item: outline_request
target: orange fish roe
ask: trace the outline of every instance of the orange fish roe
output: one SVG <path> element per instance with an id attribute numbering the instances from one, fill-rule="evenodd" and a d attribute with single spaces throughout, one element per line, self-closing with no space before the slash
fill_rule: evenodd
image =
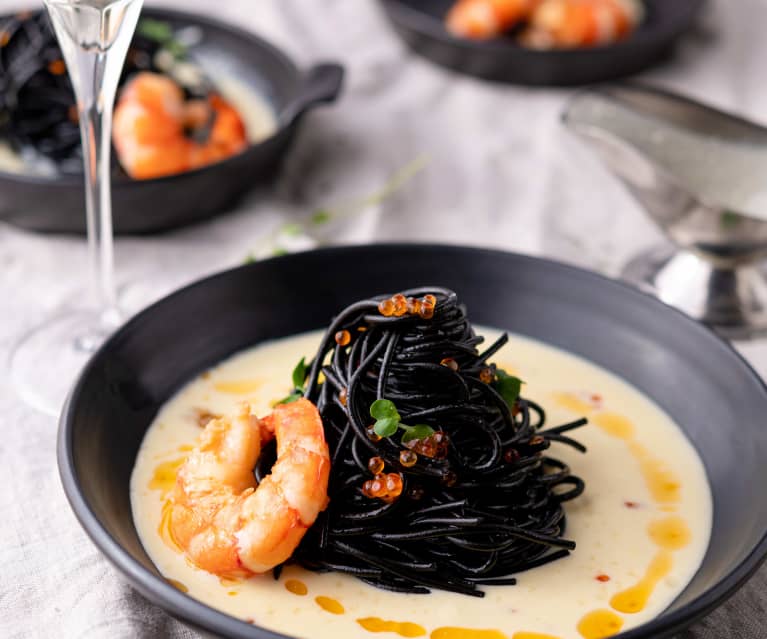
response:
<path id="1" fill-rule="evenodd" d="M 404 450 L 400 452 L 399 460 L 401 465 L 407 468 L 414 466 L 417 462 L 418 458 L 417 454 L 411 450 Z"/>
<path id="2" fill-rule="evenodd" d="M 432 319 L 434 315 L 435 308 L 435 304 L 430 304 L 425 301 L 423 301 L 419 312 L 419 316 L 423 319 Z"/>
<path id="3" fill-rule="evenodd" d="M 7 31 L 3 30 L 4 31 L 0 31 L 0 47 L 3 47 L 7 45 L 10 40 L 10 35 Z"/>
<path id="4" fill-rule="evenodd" d="M 63 60 L 59 59 L 53 61 L 49 63 L 47 67 L 49 72 L 54 75 L 64 75 L 66 72 L 66 66 Z"/>
<path id="5" fill-rule="evenodd" d="M 448 435 L 442 431 L 437 431 L 432 435 L 423 439 L 411 440 L 405 444 L 411 451 L 432 459 L 444 459 L 447 455 L 448 451 L 449 439 Z"/>
<path id="6" fill-rule="evenodd" d="M 449 368 L 454 371 L 458 371 L 459 366 L 455 359 L 451 358 L 445 358 L 440 361 L 441 365 Z"/>
<path id="7" fill-rule="evenodd" d="M 403 489 L 403 483 L 402 476 L 398 473 L 391 473 L 387 474 L 377 474 L 374 479 L 365 481 L 362 488 L 362 493 L 369 498 L 378 498 L 384 501 L 389 502 L 396 500 L 401 494 Z"/>
<path id="8" fill-rule="evenodd" d="M 374 475 L 378 475 L 382 473 L 384 469 L 385 465 L 384 461 L 381 457 L 375 456 L 376 457 L 371 457 L 368 463 L 368 470 Z"/>
<path id="9" fill-rule="evenodd" d="M 335 335 L 335 340 L 338 345 L 343 347 L 348 345 L 351 341 L 351 333 L 347 330 L 338 331 Z"/>
<path id="10" fill-rule="evenodd" d="M 370 440 L 377 443 L 378 442 L 382 439 L 379 435 L 375 432 L 374 425 L 371 425 L 367 427 L 366 432 Z"/>
<path id="11" fill-rule="evenodd" d="M 484 368 L 480 371 L 479 377 L 480 381 L 486 384 L 492 383 L 495 379 L 495 373 L 492 368 L 488 367 Z"/>
<path id="12" fill-rule="evenodd" d="M 407 300 L 405 296 L 401 294 L 395 294 L 391 299 L 394 305 L 394 315 L 398 317 L 405 315 L 408 311 L 408 304 Z"/>
<path id="13" fill-rule="evenodd" d="M 344 388 L 339 392 L 338 397 L 338 398 L 342 405 L 346 406 L 348 397 L 348 392 L 346 388 Z"/>
<path id="14" fill-rule="evenodd" d="M 381 315 L 388 317 L 392 316 L 394 314 L 395 306 L 394 302 L 390 299 L 386 299 L 381 301 L 378 306 L 378 309 Z"/>
<path id="15" fill-rule="evenodd" d="M 407 314 L 418 316 L 423 319 L 433 319 L 437 301 L 436 295 L 428 294 L 421 299 L 406 297 L 402 294 L 398 293 L 387 299 L 381 301 L 378 305 L 378 309 L 381 314 L 387 317 L 395 316 L 400 317 Z"/>

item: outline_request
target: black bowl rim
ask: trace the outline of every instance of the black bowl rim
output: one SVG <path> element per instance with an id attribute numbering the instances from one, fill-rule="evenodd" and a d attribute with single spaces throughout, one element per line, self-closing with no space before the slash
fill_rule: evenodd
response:
<path id="1" fill-rule="evenodd" d="M 557 49 L 537 49 L 523 46 L 510 39 L 496 38 L 485 40 L 477 40 L 455 36 L 445 29 L 441 22 L 425 12 L 412 7 L 400 0 L 378 0 L 398 23 L 422 35 L 447 44 L 470 50 L 490 52 L 507 52 L 514 51 L 524 55 L 535 56 L 542 58 L 554 58 L 564 54 L 579 55 L 602 55 L 615 53 L 621 50 L 628 50 L 643 48 L 649 44 L 661 43 L 674 38 L 688 29 L 691 23 L 707 0 L 688 0 L 688 9 L 685 18 L 673 29 L 657 29 L 639 32 L 640 37 L 630 37 L 618 42 L 585 48 Z"/>
<path id="2" fill-rule="evenodd" d="M 212 284 L 236 272 L 258 268 L 263 262 L 276 263 L 298 259 L 309 253 L 331 259 L 338 255 L 373 251 L 391 257 L 392 252 L 426 250 L 467 256 L 482 254 L 486 256 L 511 257 L 523 261 L 540 263 L 547 268 L 574 275 L 596 286 L 612 288 L 618 294 L 642 299 L 643 303 L 654 307 L 658 313 L 669 314 L 687 323 L 688 327 L 725 357 L 736 357 L 746 374 L 767 394 L 767 384 L 741 354 L 712 330 L 656 298 L 626 283 L 595 272 L 551 259 L 495 249 L 455 245 L 409 243 L 403 242 L 323 248 L 303 253 L 274 257 L 264 261 L 240 266 L 204 277 L 179 289 L 154 303 L 131 319 L 105 342 L 84 367 L 62 410 L 57 437 L 57 460 L 61 482 L 73 512 L 88 536 L 107 559 L 144 595 L 151 594 L 153 601 L 171 614 L 200 627 L 223 633 L 227 636 L 262 639 L 294 639 L 247 623 L 219 611 L 183 593 L 146 569 L 126 551 L 103 527 L 81 494 L 74 466 L 72 443 L 75 404 L 79 398 L 84 381 L 99 359 L 123 333 L 152 313 L 157 305 L 169 303 L 194 287 Z M 680 609 L 653 619 L 638 627 L 616 635 L 614 639 L 650 639 L 669 636 L 707 614 L 735 593 L 767 558 L 767 530 L 751 552 L 722 579 L 701 595 Z"/>
<path id="3" fill-rule="evenodd" d="M 191 26 L 208 27 L 228 32 L 239 38 L 247 41 L 255 47 L 261 48 L 295 73 L 296 77 L 300 77 L 301 71 L 294 61 L 285 51 L 253 32 L 207 14 L 196 13 L 159 6 L 150 6 L 142 8 L 142 17 L 164 18 L 182 22 L 189 22 Z M 228 164 L 268 143 L 280 135 L 290 126 L 291 122 L 284 122 L 276 112 L 276 129 L 270 136 L 256 143 L 249 143 L 248 147 L 234 155 L 217 162 L 184 172 L 145 180 L 134 180 L 125 176 L 119 176 L 112 180 L 112 189 L 128 187 L 135 184 L 153 184 L 168 183 L 201 173 L 213 166 Z M 13 172 L 0 170 L 0 180 L 36 185 L 62 187 L 78 186 L 83 180 L 82 175 L 65 174 L 52 176 Z M 0 21 L 15 14 L 12 13 L 0 15 Z"/>

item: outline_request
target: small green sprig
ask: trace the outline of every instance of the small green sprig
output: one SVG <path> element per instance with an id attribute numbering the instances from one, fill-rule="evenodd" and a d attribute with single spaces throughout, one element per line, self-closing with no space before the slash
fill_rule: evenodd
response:
<path id="1" fill-rule="evenodd" d="M 496 379 L 492 382 L 492 386 L 503 398 L 510 408 L 514 408 L 516 403 L 519 398 L 521 391 L 521 387 L 524 382 L 520 379 L 507 373 L 502 369 L 496 369 Z"/>
<path id="2" fill-rule="evenodd" d="M 176 39 L 174 31 L 171 25 L 166 22 L 149 18 L 142 18 L 139 22 L 137 29 L 137 33 L 142 36 L 159 44 L 176 58 L 181 58 L 185 56 L 187 52 L 186 46 Z"/>
<path id="3" fill-rule="evenodd" d="M 426 439 L 435 433 L 433 428 L 424 424 L 419 424 L 412 426 L 405 424 L 401 422 L 401 417 L 395 405 L 392 401 L 384 399 L 378 399 L 371 404 L 370 409 L 370 414 L 376 421 L 373 427 L 375 432 L 379 437 L 386 438 L 391 437 L 396 434 L 398 430 L 404 431 L 401 440 L 403 445 L 414 440 Z"/>
<path id="4" fill-rule="evenodd" d="M 292 372 L 292 377 L 293 389 L 289 395 L 276 403 L 277 405 L 282 404 L 287 404 L 292 403 L 303 397 L 305 390 L 305 383 L 308 372 L 308 368 L 305 361 L 305 357 L 302 357 Z"/>

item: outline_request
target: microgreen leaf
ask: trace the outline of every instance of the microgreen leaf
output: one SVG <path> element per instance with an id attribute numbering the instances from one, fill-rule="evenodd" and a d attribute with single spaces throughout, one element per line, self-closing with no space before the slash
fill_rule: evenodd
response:
<path id="1" fill-rule="evenodd" d="M 328 222 L 332 219 L 332 214 L 329 210 L 325 209 L 317 209 L 313 214 L 311 218 L 312 223 L 316 225 L 320 225 L 324 224 Z"/>
<path id="2" fill-rule="evenodd" d="M 381 437 L 389 437 L 396 433 L 398 429 L 399 423 L 398 417 L 388 417 L 377 420 L 374 426 L 375 433 Z"/>
<path id="3" fill-rule="evenodd" d="M 165 22 L 148 18 L 143 18 L 139 23 L 137 29 L 139 35 L 151 40 L 162 43 L 172 39 L 174 35 L 171 26 Z"/>
<path id="4" fill-rule="evenodd" d="M 284 235 L 293 237 L 301 235 L 303 232 L 303 228 L 300 224 L 296 223 L 287 223 L 282 226 L 281 231 Z"/>
<path id="5" fill-rule="evenodd" d="M 520 394 L 523 382 L 518 378 L 510 375 L 500 368 L 496 372 L 496 380 L 493 384 L 494 388 L 503 398 L 510 407 L 514 406 Z"/>
<path id="6" fill-rule="evenodd" d="M 307 368 L 305 360 L 303 356 L 294 369 L 292 373 L 292 380 L 293 384 L 296 389 L 302 389 L 307 375 Z"/>
<path id="7" fill-rule="evenodd" d="M 399 426 L 405 430 L 401 440 L 404 445 L 411 441 L 425 439 L 434 434 L 434 429 L 428 425 L 422 424 L 418 424 L 414 426 L 406 426 L 402 424 Z"/>
<path id="8" fill-rule="evenodd" d="M 289 395 L 276 403 L 276 405 L 285 404 L 289 404 L 295 402 L 303 397 L 303 393 L 299 392 L 294 392 Z"/>
<path id="9" fill-rule="evenodd" d="M 396 419 L 397 424 L 399 422 L 400 416 L 393 402 L 385 399 L 378 399 L 371 404 L 370 409 L 370 414 L 374 419 L 379 420 L 390 418 Z"/>

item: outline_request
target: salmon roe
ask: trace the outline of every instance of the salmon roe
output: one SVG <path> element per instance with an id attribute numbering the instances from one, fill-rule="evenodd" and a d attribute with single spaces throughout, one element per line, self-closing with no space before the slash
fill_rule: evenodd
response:
<path id="1" fill-rule="evenodd" d="M 381 474 L 376 475 L 374 479 L 365 481 L 362 487 L 362 493 L 369 498 L 378 498 L 390 503 L 401 496 L 403 489 L 404 483 L 401 475 L 397 473 Z"/>
<path id="2" fill-rule="evenodd" d="M 436 308 L 437 298 L 432 294 L 427 294 L 421 300 L 411 297 L 406 297 L 402 294 L 398 293 L 387 299 L 380 301 L 378 305 L 378 309 L 381 314 L 387 317 L 401 317 L 407 314 L 420 317 L 422 319 L 432 319 Z"/>
<path id="3" fill-rule="evenodd" d="M 348 345 L 351 341 L 351 333 L 347 330 L 338 331 L 335 335 L 335 340 L 338 345 L 343 347 Z"/>
<path id="4" fill-rule="evenodd" d="M 407 468 L 413 467 L 417 463 L 418 457 L 416 453 L 411 450 L 404 450 L 400 452 L 399 459 L 401 465 Z"/>
<path id="5" fill-rule="evenodd" d="M 377 443 L 378 442 L 382 439 L 375 431 L 374 426 L 375 425 L 371 425 L 367 427 L 366 432 L 370 440 Z"/>
<path id="6" fill-rule="evenodd" d="M 479 377 L 480 381 L 486 384 L 489 384 L 493 382 L 495 378 L 495 373 L 491 367 L 487 367 L 480 370 Z"/>
<path id="7" fill-rule="evenodd" d="M 382 473 L 384 469 L 385 465 L 384 461 L 381 457 L 375 456 L 376 457 L 371 457 L 368 463 L 368 470 L 374 475 L 378 475 Z"/>
<path id="8" fill-rule="evenodd" d="M 446 367 L 454 371 L 458 371 L 459 366 L 455 359 L 451 358 L 445 358 L 440 361 L 441 365 Z"/>
<path id="9" fill-rule="evenodd" d="M 390 299 L 386 299 L 381 301 L 378 306 L 378 309 L 381 315 L 388 317 L 393 316 L 395 308 L 394 302 Z"/>
<path id="10" fill-rule="evenodd" d="M 400 317 L 404 315 L 408 312 L 408 304 L 407 300 L 405 296 L 401 294 L 395 294 L 391 299 L 394 305 L 394 316 Z"/>

